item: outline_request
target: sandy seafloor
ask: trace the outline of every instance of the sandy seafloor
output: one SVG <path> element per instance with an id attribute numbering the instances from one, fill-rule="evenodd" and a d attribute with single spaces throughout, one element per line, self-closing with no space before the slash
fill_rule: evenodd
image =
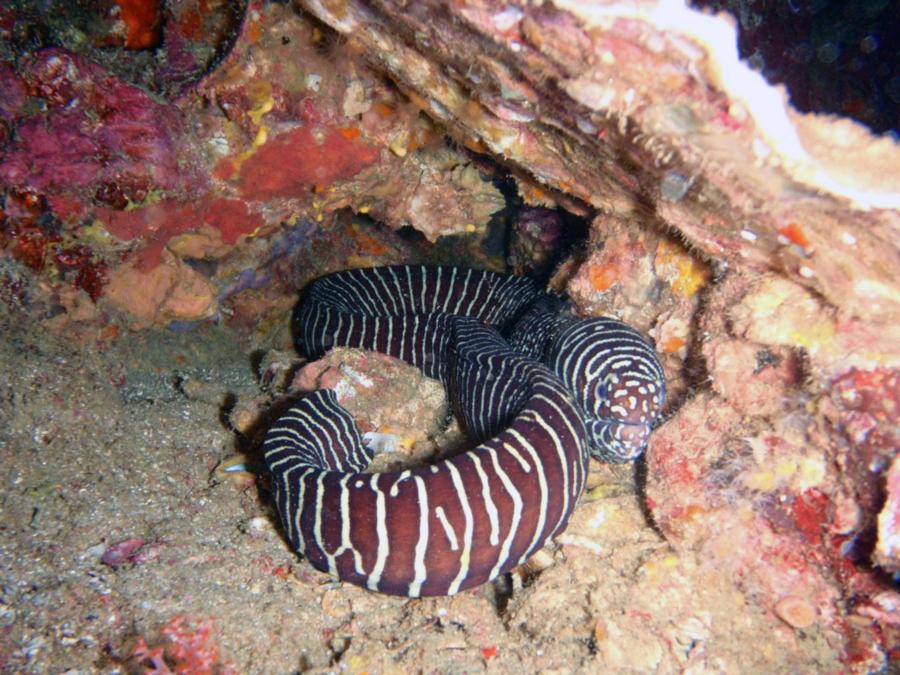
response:
<path id="1" fill-rule="evenodd" d="M 634 467 L 605 467 L 593 461 L 590 484 L 565 534 L 530 566 L 475 590 L 451 598 L 409 599 L 383 596 L 333 581 L 296 556 L 281 537 L 263 480 L 223 478 L 215 469 L 244 445 L 226 421 L 229 401 L 259 394 L 252 358 L 229 329 L 209 326 L 184 334 L 160 331 L 125 332 L 109 346 L 74 346 L 27 316 L 0 303 L 0 364 L 0 448 L 4 467 L 0 503 L 3 530 L 0 539 L 0 668 L 4 672 L 149 672 L 149 662 L 132 657 L 138 645 L 163 646 L 176 624 L 197 663 L 213 659 L 245 673 L 336 672 L 671 672 L 689 667 L 747 673 L 782 666 L 808 672 L 838 667 L 830 650 L 812 634 L 784 651 L 770 639 L 770 620 L 739 597 L 730 581 L 700 569 L 687 556 L 677 556 L 647 522 L 637 492 Z M 176 384 L 185 377 L 207 385 L 207 395 L 187 397 Z"/>

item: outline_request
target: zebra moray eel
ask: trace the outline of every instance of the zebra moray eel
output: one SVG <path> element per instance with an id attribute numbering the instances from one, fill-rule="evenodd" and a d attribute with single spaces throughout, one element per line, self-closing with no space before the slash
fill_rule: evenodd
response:
<path id="1" fill-rule="evenodd" d="M 476 447 L 433 465 L 393 472 L 363 473 L 372 456 L 349 413 L 339 405 L 332 390 L 320 390 L 296 402 L 268 430 L 263 447 L 283 528 L 290 543 L 316 567 L 344 580 L 378 592 L 415 597 L 452 594 L 485 582 L 525 561 L 551 537 L 563 530 L 586 481 L 588 452 L 608 461 L 628 461 L 640 455 L 665 399 L 664 377 L 654 350 L 637 332 L 615 320 L 604 318 L 577 319 L 567 312 L 562 298 L 546 292 L 532 279 L 454 267 L 398 266 L 344 271 L 313 281 L 293 316 L 300 349 L 312 359 L 339 345 L 378 351 L 402 359 L 443 382 L 457 417 Z"/>

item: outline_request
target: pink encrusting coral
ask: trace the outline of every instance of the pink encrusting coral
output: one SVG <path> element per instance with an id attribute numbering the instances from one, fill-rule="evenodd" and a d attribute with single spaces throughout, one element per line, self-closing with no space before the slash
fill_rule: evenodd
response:
<path id="1" fill-rule="evenodd" d="M 871 624 L 846 622 L 843 589 L 852 588 L 858 599 L 878 592 L 878 586 L 870 572 L 856 568 L 836 550 L 840 543 L 830 534 L 835 510 L 831 495 L 838 479 L 829 469 L 823 450 L 807 445 L 797 416 L 783 418 L 774 428 L 744 416 L 713 394 L 697 396 L 654 437 L 648 456 L 647 502 L 655 521 L 678 551 L 697 551 L 699 564 L 735 580 L 742 593 L 794 629 L 809 630 L 815 628 L 828 642 L 843 645 L 841 659 L 854 669 L 872 668 L 882 661 L 880 630 Z"/>
<path id="2" fill-rule="evenodd" d="M 141 202 L 151 190 L 191 193 L 200 185 L 198 174 L 185 170 L 192 162 L 180 140 L 184 129 L 182 113 L 176 107 L 155 101 L 144 91 L 119 79 L 85 58 L 62 49 L 45 49 L 27 60 L 18 72 L 18 79 L 29 93 L 45 102 L 47 109 L 19 120 L 15 139 L 0 162 L 0 180 L 9 185 L 35 189 L 47 194 L 75 194 L 124 207 L 128 201 Z"/>
<path id="3" fill-rule="evenodd" d="M 260 214 L 251 211 L 244 201 L 234 199 L 209 197 L 207 201 L 185 203 L 173 200 L 167 200 L 131 210 L 121 211 L 110 209 L 97 209 L 96 213 L 104 222 L 108 230 L 120 240 L 127 241 L 138 239 L 144 241 L 137 250 L 137 268 L 143 271 L 151 270 L 161 263 L 163 251 L 172 238 L 190 231 L 196 230 L 206 225 L 214 229 L 223 243 L 233 245 L 241 236 L 251 234 L 264 224 L 264 220 Z"/>
<path id="4" fill-rule="evenodd" d="M 889 647 L 893 640 L 891 622 L 847 621 L 848 608 L 861 617 L 884 591 L 872 563 L 887 565 L 870 551 L 876 516 L 881 508 L 881 474 L 896 445 L 896 374 L 890 369 L 864 371 L 851 368 L 824 385 L 803 381 L 799 351 L 805 344 L 815 348 L 811 360 L 823 367 L 837 356 L 818 344 L 842 344 L 847 338 L 833 328 L 803 293 L 770 278 L 736 272 L 709 292 L 698 326 L 705 336 L 701 347 L 711 389 L 691 399 L 653 438 L 648 454 L 647 501 L 656 522 L 673 545 L 701 551 L 704 563 L 727 568 L 742 586 L 790 627 L 807 631 L 817 627 L 831 644 L 843 640 L 842 662 L 853 671 L 876 668 L 884 656 L 878 645 Z"/>
<path id="5" fill-rule="evenodd" d="M 17 139 L 6 158 L 0 165 L 0 177 L 8 184 L 32 187 L 45 192 L 51 191 L 55 192 L 86 187 L 97 181 L 101 167 L 98 142 L 80 128 L 83 117 L 77 113 L 55 115 L 48 119 L 36 117 L 26 120 L 19 125 Z"/>
<path id="6" fill-rule="evenodd" d="M 238 184 L 241 193 L 245 198 L 264 199 L 304 196 L 314 186 L 328 186 L 337 180 L 349 178 L 378 159 L 378 151 L 358 138 L 358 131 L 350 129 L 328 129 L 323 132 L 321 140 L 317 139 L 310 129 L 301 126 L 272 138 L 243 163 L 240 170 Z"/>

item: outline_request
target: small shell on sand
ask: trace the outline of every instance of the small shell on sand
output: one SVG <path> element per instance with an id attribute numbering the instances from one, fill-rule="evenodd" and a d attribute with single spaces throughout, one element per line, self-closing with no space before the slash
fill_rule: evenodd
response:
<path id="1" fill-rule="evenodd" d="M 806 600 L 797 596 L 788 595 L 777 602 L 774 608 L 775 614 L 786 623 L 794 628 L 801 629 L 807 628 L 813 625 L 817 619 L 817 615 L 816 608 Z"/>

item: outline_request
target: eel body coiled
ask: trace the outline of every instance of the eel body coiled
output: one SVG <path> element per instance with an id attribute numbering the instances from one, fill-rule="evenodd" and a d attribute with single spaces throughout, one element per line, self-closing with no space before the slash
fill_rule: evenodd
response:
<path id="1" fill-rule="evenodd" d="M 309 286 L 293 317 L 299 348 L 312 359 L 339 345 L 381 352 L 404 360 L 444 383 L 457 418 L 474 444 L 472 449 L 434 464 L 395 472 L 364 473 L 372 457 L 351 417 L 330 390 L 320 390 L 295 402 L 268 430 L 262 449 L 272 478 L 274 500 L 288 541 L 316 567 L 344 580 L 379 592 L 413 597 L 451 594 L 484 583 L 525 561 L 549 539 L 563 530 L 585 483 L 589 452 L 608 461 L 627 461 L 640 456 L 666 397 L 663 373 L 653 348 L 636 331 L 613 319 L 572 317 L 563 298 L 544 291 L 534 279 L 456 267 L 397 266 L 343 271 L 319 279 Z"/>

